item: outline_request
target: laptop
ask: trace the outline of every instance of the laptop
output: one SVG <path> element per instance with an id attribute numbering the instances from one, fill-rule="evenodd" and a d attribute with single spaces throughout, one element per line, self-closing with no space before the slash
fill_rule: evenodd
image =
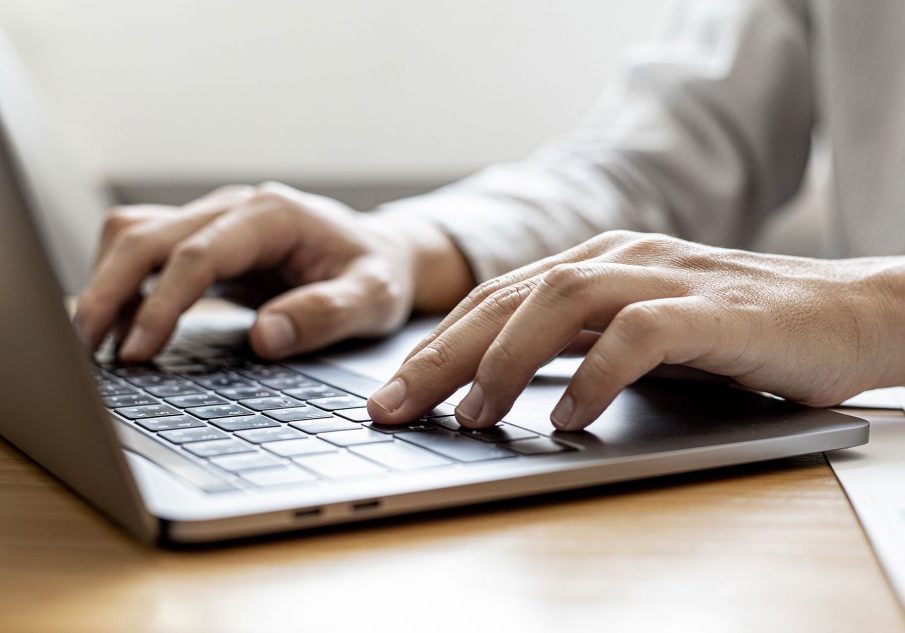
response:
<path id="1" fill-rule="evenodd" d="M 460 430 L 450 402 L 401 427 L 380 427 L 369 421 L 364 400 L 382 384 L 417 333 L 417 323 L 377 345 L 272 364 L 254 358 L 243 343 L 242 329 L 196 327 L 183 329 L 151 364 L 120 366 L 108 350 L 90 358 L 73 332 L 48 255 L 36 229 L 34 197 L 28 190 L 30 165 L 15 146 L 0 102 L 0 350 L 0 434 L 104 514 L 143 541 L 163 544 L 208 542 L 319 527 L 675 473 L 834 450 L 862 444 L 868 441 L 868 422 L 828 410 L 812 409 L 735 388 L 648 378 L 627 389 L 590 428 L 578 433 L 555 432 L 547 416 L 566 383 L 549 374 L 533 381 L 504 421 L 490 430 Z"/>

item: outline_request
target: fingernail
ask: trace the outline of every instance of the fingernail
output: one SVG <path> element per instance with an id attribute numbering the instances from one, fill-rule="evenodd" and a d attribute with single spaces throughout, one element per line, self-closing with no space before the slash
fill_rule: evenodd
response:
<path id="1" fill-rule="evenodd" d="M 149 349 L 154 344 L 154 337 L 151 332 L 141 326 L 135 326 L 129 334 L 126 339 L 120 350 L 120 357 L 127 360 L 136 360 L 148 355 Z"/>
<path id="2" fill-rule="evenodd" d="M 387 412 L 391 413 L 400 407 L 404 401 L 406 389 L 403 381 L 397 378 L 388 383 L 372 395 L 370 399 Z"/>
<path id="3" fill-rule="evenodd" d="M 477 423 L 483 408 L 484 400 L 484 395 L 482 387 L 478 382 L 474 382 L 469 392 L 456 408 L 456 412 L 464 426 L 475 426 Z"/>
<path id="4" fill-rule="evenodd" d="M 553 424 L 557 429 L 564 430 L 568 429 L 572 421 L 572 417 L 574 410 L 574 400 L 570 395 L 566 394 L 560 400 L 554 409 L 551 415 L 551 419 Z"/>
<path id="5" fill-rule="evenodd" d="M 296 340 L 295 328 L 289 318 L 282 314 L 278 313 L 270 313 L 261 315 L 258 319 L 257 327 L 266 349 L 269 354 L 284 354 Z"/>

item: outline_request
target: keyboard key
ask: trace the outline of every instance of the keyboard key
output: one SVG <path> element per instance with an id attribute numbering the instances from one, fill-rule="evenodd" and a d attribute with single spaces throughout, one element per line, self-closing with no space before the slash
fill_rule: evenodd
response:
<path id="1" fill-rule="evenodd" d="M 334 417 L 329 417 L 324 419 L 303 420 L 291 423 L 290 426 L 310 434 L 315 434 L 340 431 L 359 429 L 361 425 L 349 421 Z"/>
<path id="2" fill-rule="evenodd" d="M 250 379 L 259 381 L 273 379 L 279 377 L 294 377 L 298 375 L 292 371 L 278 365 L 263 365 L 255 363 L 248 363 L 245 367 L 235 370 L 240 374 Z"/>
<path id="3" fill-rule="evenodd" d="M 282 391 L 310 386 L 319 384 L 314 381 L 299 375 L 294 374 L 265 379 L 261 379 L 260 382 L 270 388 Z"/>
<path id="4" fill-rule="evenodd" d="M 340 390 L 326 385 L 317 384 L 287 389 L 282 390 L 288 395 L 295 398 L 306 401 L 310 399 L 328 397 L 344 396 L 349 394 Z"/>
<path id="5" fill-rule="evenodd" d="M 256 414 L 254 415 L 209 419 L 210 423 L 224 430 L 232 432 L 271 427 L 281 427 L 277 422 L 269 418 Z"/>
<path id="6" fill-rule="evenodd" d="M 235 404 L 224 404 L 218 405 L 202 407 L 198 407 L 187 409 L 189 413 L 203 419 L 207 419 L 245 415 L 249 415 L 254 412 Z"/>
<path id="7" fill-rule="evenodd" d="M 389 442 L 393 441 L 392 435 L 377 432 L 367 428 L 359 428 L 351 430 L 322 433 L 318 437 L 335 445 L 344 447 L 362 444 Z"/>
<path id="8" fill-rule="evenodd" d="M 189 415 L 178 415 L 176 416 L 170 416 L 155 418 L 148 418 L 135 420 L 137 424 L 152 432 L 166 431 L 169 430 L 201 427 L 205 426 L 203 422 Z"/>
<path id="9" fill-rule="evenodd" d="M 441 403 L 422 417 L 428 419 L 449 416 L 453 416 L 456 408 L 452 405 L 447 403 Z"/>
<path id="10" fill-rule="evenodd" d="M 462 434 L 482 441 L 498 443 L 503 443 L 539 437 L 537 434 L 515 426 L 503 422 L 491 427 L 484 429 L 467 429 L 463 428 L 459 429 Z"/>
<path id="11" fill-rule="evenodd" d="M 384 468 L 355 455 L 345 452 L 332 453 L 299 457 L 294 458 L 295 462 L 323 477 L 333 479 L 379 474 L 385 472 Z"/>
<path id="12" fill-rule="evenodd" d="M 206 393 L 197 393 L 165 398 L 166 402 L 176 407 L 183 408 L 199 407 L 222 404 L 228 404 L 228 401 L 221 397 L 214 394 Z"/>
<path id="13" fill-rule="evenodd" d="M 202 390 L 196 385 L 188 381 L 181 380 L 176 382 L 146 387 L 146 391 L 158 397 L 168 397 L 184 395 L 192 393 L 198 393 Z"/>
<path id="14" fill-rule="evenodd" d="M 239 454 L 216 456 L 211 458 L 210 462 L 221 468 L 233 472 L 240 472 L 266 468 L 280 467 L 284 464 L 278 459 L 270 455 L 263 453 L 239 453 Z"/>
<path id="15" fill-rule="evenodd" d="M 397 425 L 383 425 L 372 422 L 368 422 L 363 425 L 381 433 L 396 433 L 410 431 L 416 432 L 423 431 L 431 431 L 436 430 L 436 426 L 426 421 L 417 421 L 415 422 L 405 423 Z"/>
<path id="16" fill-rule="evenodd" d="M 423 447 L 455 460 L 463 462 L 472 462 L 512 457 L 516 454 L 501 447 L 469 438 L 461 434 L 443 429 L 438 429 L 433 431 L 423 432 L 408 432 L 398 433 L 393 436 L 416 445 Z"/>
<path id="17" fill-rule="evenodd" d="M 226 439 L 230 437 L 221 431 L 208 427 L 204 426 L 197 428 L 190 428 L 165 431 L 158 434 L 172 443 L 181 444 L 192 442 Z"/>
<path id="18" fill-rule="evenodd" d="M 454 415 L 450 415 L 431 419 L 430 422 L 451 431 L 458 431 L 462 428 Z"/>
<path id="19" fill-rule="evenodd" d="M 302 439 L 308 438 L 305 434 L 297 430 L 275 424 L 275 427 L 261 428 L 237 432 L 236 435 L 247 441 L 258 444 L 283 440 Z"/>
<path id="20" fill-rule="evenodd" d="M 574 449 L 554 441 L 545 437 L 538 437 L 533 439 L 518 440 L 507 444 L 507 447 L 519 453 L 526 455 L 548 454 L 569 451 Z"/>
<path id="21" fill-rule="evenodd" d="M 311 420 L 319 418 L 331 418 L 330 414 L 322 410 L 304 405 L 298 407 L 265 411 L 264 414 L 281 422 L 295 422 L 305 420 Z"/>
<path id="22" fill-rule="evenodd" d="M 150 386 L 167 384 L 177 382 L 181 379 L 171 373 L 158 372 L 154 372 L 141 375 L 126 377 L 125 379 L 132 384 L 142 388 Z"/>
<path id="23" fill-rule="evenodd" d="M 140 375 L 156 374 L 161 373 L 151 365 L 147 364 L 141 365 L 133 365 L 131 364 L 112 368 L 109 370 L 113 375 L 124 378 L 142 376 Z"/>
<path id="24" fill-rule="evenodd" d="M 452 464 L 453 462 L 448 459 L 404 442 L 392 442 L 386 443 L 361 445 L 350 448 L 351 451 L 394 470 L 404 471 Z"/>
<path id="25" fill-rule="evenodd" d="M 238 400 L 252 398 L 274 397 L 280 395 L 274 391 L 256 386 L 249 387 L 238 387 L 218 389 L 217 393 L 232 400 Z"/>
<path id="26" fill-rule="evenodd" d="M 460 426 L 454 416 L 447 416 L 445 417 L 432 419 L 431 422 L 451 431 L 458 431 L 467 436 L 487 442 L 502 443 L 531 438 L 538 437 L 538 434 L 526 430 L 509 424 L 504 422 L 499 423 L 492 427 L 484 429 L 470 429 Z"/>
<path id="27" fill-rule="evenodd" d="M 202 372 L 202 373 L 187 372 L 183 375 L 190 380 L 206 388 L 216 390 L 224 388 L 241 387 L 250 387 L 255 385 L 243 377 L 235 373 L 227 371 Z"/>
<path id="28" fill-rule="evenodd" d="M 126 384 L 110 382 L 106 382 L 101 384 L 97 385 L 97 390 L 100 396 L 105 398 L 109 396 L 125 395 L 129 394 L 134 395 L 139 393 L 137 390 Z"/>
<path id="29" fill-rule="evenodd" d="M 108 396 L 103 398 L 105 404 L 107 408 L 129 407 L 154 404 L 159 404 L 158 400 L 148 395 L 137 392 L 130 394 L 124 394 Z"/>
<path id="30" fill-rule="evenodd" d="M 262 487 L 292 485 L 307 483 L 313 483 L 318 480 L 315 476 L 298 468 L 290 467 L 288 468 L 274 468 L 263 470 L 256 470 L 242 473 L 242 478 L 257 486 Z"/>
<path id="31" fill-rule="evenodd" d="M 329 397 L 313 399 L 308 399 L 308 404 L 330 411 L 345 409 L 360 408 L 366 406 L 366 400 L 356 396 L 347 395 L 345 396 Z"/>
<path id="32" fill-rule="evenodd" d="M 240 404 L 258 411 L 293 408 L 306 405 L 303 402 L 287 396 L 277 396 L 275 397 L 266 397 L 240 400 Z"/>
<path id="33" fill-rule="evenodd" d="M 311 454 L 334 452 L 340 450 L 335 446 L 322 441 L 317 438 L 305 437 L 306 438 L 282 441 L 270 442 L 261 445 L 261 447 L 278 455 L 286 457 L 292 457 Z"/>
<path id="34" fill-rule="evenodd" d="M 130 407 L 116 408 L 115 412 L 129 419 L 136 419 L 157 417 L 182 414 L 180 411 L 168 405 L 162 404 L 147 405 Z"/>
<path id="35" fill-rule="evenodd" d="M 237 439 L 220 439 L 210 441 L 196 442 L 183 445 L 186 450 L 200 457 L 207 457 L 253 451 L 254 446 L 241 441 Z"/>
<path id="36" fill-rule="evenodd" d="M 357 409 L 349 409 L 338 411 L 335 415 L 357 422 L 363 422 L 370 421 L 371 417 L 366 408 L 359 408 Z"/>

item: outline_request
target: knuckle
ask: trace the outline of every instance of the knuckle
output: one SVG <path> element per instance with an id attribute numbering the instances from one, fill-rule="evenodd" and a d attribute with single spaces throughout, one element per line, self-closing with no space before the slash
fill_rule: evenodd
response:
<path id="1" fill-rule="evenodd" d="M 206 242 L 198 239 L 186 240 L 178 244 L 172 251 L 171 260 L 180 263 L 190 265 L 201 265 L 207 257 L 209 252 L 209 247 Z"/>
<path id="2" fill-rule="evenodd" d="M 448 344 L 439 337 L 418 353 L 414 360 L 419 371 L 424 370 L 435 372 L 440 371 L 449 366 L 453 358 L 453 354 Z"/>
<path id="3" fill-rule="evenodd" d="M 365 287 L 368 295 L 367 300 L 372 303 L 381 311 L 385 313 L 392 313 L 404 306 L 405 290 L 399 280 L 387 270 L 380 269 L 371 271 L 365 276 Z"/>
<path id="4" fill-rule="evenodd" d="M 348 300 L 336 294 L 324 292 L 316 292 L 308 296 L 306 303 L 307 307 L 328 322 L 334 325 L 342 325 L 348 317 L 350 305 Z"/>
<path id="5" fill-rule="evenodd" d="M 496 278 L 482 282 L 470 291 L 465 300 L 468 304 L 473 305 L 479 304 L 492 294 L 501 288 L 503 284 L 500 279 Z"/>
<path id="6" fill-rule="evenodd" d="M 623 308 L 614 318 L 612 326 L 621 334 L 634 341 L 648 341 L 657 337 L 662 330 L 662 321 L 659 313 L 654 307 L 642 304 L 632 304 Z"/>
<path id="7" fill-rule="evenodd" d="M 563 295 L 574 295 L 586 290 L 593 281 L 596 273 L 596 269 L 584 264 L 566 263 L 568 264 L 558 264 L 544 274 L 543 281 L 547 287 Z"/>
<path id="8" fill-rule="evenodd" d="M 142 250 L 149 246 L 153 239 L 153 234 L 139 225 L 132 225 L 119 232 L 116 238 L 116 246 L 122 253 L 130 254 Z"/>
<path id="9" fill-rule="evenodd" d="M 137 223 L 137 218 L 132 208 L 127 206 L 120 206 L 111 208 L 104 220 L 102 228 L 102 236 L 106 239 L 110 239 L 115 237 L 125 230 Z"/>
<path id="10" fill-rule="evenodd" d="M 520 361 L 518 353 L 512 349 L 511 345 L 497 338 L 490 346 L 482 362 L 483 370 L 493 374 L 500 370 L 509 370 L 514 369 L 519 365 Z"/>
<path id="11" fill-rule="evenodd" d="M 618 259 L 629 262 L 638 261 L 648 261 L 652 259 L 667 256 L 673 252 L 676 243 L 675 239 L 665 235 L 657 234 L 635 234 L 634 236 L 619 245 L 617 249 Z"/>
<path id="12" fill-rule="evenodd" d="M 622 229 L 617 229 L 603 232 L 590 240 L 588 242 L 599 250 L 611 248 L 617 245 L 624 244 L 638 239 L 640 234 L 634 231 Z"/>
<path id="13" fill-rule="evenodd" d="M 272 181 L 269 181 L 258 184 L 254 189 L 253 199 L 257 202 L 262 203 L 284 204 L 290 201 L 289 188 L 287 185 Z"/>
<path id="14" fill-rule="evenodd" d="M 255 190 L 255 188 L 249 185 L 233 184 L 218 187 L 211 192 L 208 196 L 215 197 L 247 197 L 253 194 Z"/>
<path id="15" fill-rule="evenodd" d="M 524 301 L 531 292 L 531 287 L 523 283 L 519 283 L 496 290 L 489 295 L 485 299 L 481 304 L 481 309 L 485 312 L 493 316 L 502 318 L 511 315 Z"/>

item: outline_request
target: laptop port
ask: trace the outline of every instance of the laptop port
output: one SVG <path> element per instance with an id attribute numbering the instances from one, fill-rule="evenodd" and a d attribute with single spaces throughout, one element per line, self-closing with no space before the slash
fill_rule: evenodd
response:
<path id="1" fill-rule="evenodd" d="M 316 508 L 309 508 L 297 510 L 293 512 L 293 516 L 298 519 L 302 519 L 314 517 L 320 515 L 322 512 L 322 508 L 318 507 Z"/>
<path id="2" fill-rule="evenodd" d="M 380 507 L 381 503 L 382 502 L 378 499 L 354 503 L 351 507 L 353 512 L 363 511 L 374 510 Z"/>

